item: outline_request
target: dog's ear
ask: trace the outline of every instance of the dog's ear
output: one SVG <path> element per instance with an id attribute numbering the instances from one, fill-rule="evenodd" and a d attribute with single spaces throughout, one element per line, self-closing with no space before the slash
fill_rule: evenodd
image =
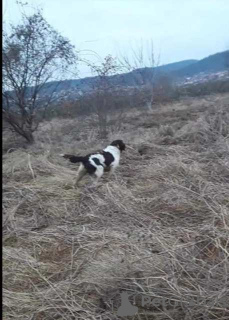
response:
<path id="1" fill-rule="evenodd" d="M 124 151 L 126 147 L 123 141 L 121 140 L 120 139 L 119 146 L 120 151 Z"/>
<path id="2" fill-rule="evenodd" d="M 116 140 L 112 142 L 111 145 L 113 146 L 117 146 L 115 147 L 119 148 L 120 151 L 124 151 L 126 146 L 125 145 L 123 141 L 121 140 Z"/>

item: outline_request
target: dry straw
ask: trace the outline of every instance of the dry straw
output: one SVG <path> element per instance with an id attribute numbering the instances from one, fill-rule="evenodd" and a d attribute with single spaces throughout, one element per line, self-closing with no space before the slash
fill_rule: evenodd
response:
<path id="1" fill-rule="evenodd" d="M 227 96 L 216 97 L 217 105 L 208 108 L 207 102 L 201 106 L 196 103 L 170 106 L 151 112 L 152 121 L 160 122 L 161 127 L 143 129 L 132 114 L 127 115 L 127 129 L 122 132 L 122 136 L 129 146 L 123 155 L 120 167 L 112 180 L 103 179 L 96 189 L 87 190 L 91 180 L 86 178 L 79 189 L 73 189 L 74 176 L 77 169 L 57 155 L 67 151 L 85 153 L 86 147 L 82 139 L 78 141 L 69 135 L 69 144 L 66 136 L 55 141 L 55 134 L 47 129 L 37 133 L 37 144 L 28 150 L 18 149 L 3 155 L 3 319 L 69 319 L 118 319 L 116 313 L 120 303 L 120 292 L 125 291 L 134 295 L 139 312 L 134 319 L 229 319 L 228 303 L 229 291 L 228 267 L 229 255 L 229 149 L 228 132 L 229 124 Z M 141 305 L 141 294 L 170 300 L 167 308 Z M 102 143 L 93 139 L 88 142 L 88 148 L 101 147 Z M 185 109 L 190 115 L 183 121 Z M 173 130 L 163 130 L 162 126 L 170 126 Z M 172 132 L 167 144 L 164 139 Z M 44 141 L 44 135 L 51 139 Z M 149 114 L 144 120 L 149 122 Z"/>

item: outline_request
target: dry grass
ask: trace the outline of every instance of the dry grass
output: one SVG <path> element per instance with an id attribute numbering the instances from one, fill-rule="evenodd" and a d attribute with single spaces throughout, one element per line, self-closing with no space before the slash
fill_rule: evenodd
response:
<path id="1" fill-rule="evenodd" d="M 85 122 L 73 120 L 57 120 L 43 124 L 37 134 L 37 144 L 27 149 L 18 148 L 13 152 L 3 154 L 3 315 L 5 320 L 14 319 L 32 320 L 49 319 L 119 319 L 116 313 L 120 303 L 120 292 L 125 291 L 135 294 L 135 302 L 139 309 L 135 319 L 228 319 L 229 281 L 229 135 L 229 114 L 228 95 L 211 97 L 206 100 L 190 100 L 163 107 L 143 116 L 137 112 L 128 115 L 120 134 L 110 134 L 109 139 L 122 137 L 130 147 L 123 155 L 121 165 L 114 178 L 108 181 L 105 176 L 99 187 L 88 192 L 86 179 L 77 190 L 72 188 L 76 166 L 71 165 L 57 155 L 61 152 L 74 152 L 80 154 L 103 146 L 107 141 L 96 141 L 97 129 L 90 126 L 94 119 L 87 118 Z M 141 298 L 143 294 L 168 300 L 170 304 L 165 308 L 148 305 L 142 307 Z"/>

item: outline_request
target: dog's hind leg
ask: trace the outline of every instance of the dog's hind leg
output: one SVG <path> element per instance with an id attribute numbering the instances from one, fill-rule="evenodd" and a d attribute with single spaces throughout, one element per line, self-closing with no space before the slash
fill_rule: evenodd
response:
<path id="1" fill-rule="evenodd" d="M 83 177 L 87 174 L 87 171 L 82 164 L 81 164 L 79 168 L 77 173 L 77 177 L 74 185 L 76 188 L 78 185 L 78 184 Z"/>
<path id="2" fill-rule="evenodd" d="M 93 186 L 96 186 L 99 180 L 102 176 L 104 172 L 104 170 L 103 166 L 99 166 L 99 168 L 98 166 L 95 172 L 95 175 L 96 177 L 94 181 Z"/>

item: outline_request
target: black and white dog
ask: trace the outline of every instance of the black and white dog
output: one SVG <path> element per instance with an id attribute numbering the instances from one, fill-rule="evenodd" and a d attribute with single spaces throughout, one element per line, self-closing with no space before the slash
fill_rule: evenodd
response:
<path id="1" fill-rule="evenodd" d="M 121 152 L 124 151 L 126 146 L 122 140 L 114 140 L 111 144 L 101 151 L 83 156 L 76 156 L 68 154 L 61 154 L 61 156 L 69 160 L 73 163 L 80 163 L 80 167 L 79 167 L 76 181 L 75 186 L 77 186 L 79 182 L 86 174 L 94 175 L 96 176 L 95 185 L 102 176 L 105 171 L 109 171 L 110 176 L 118 166 L 119 164 Z"/>

